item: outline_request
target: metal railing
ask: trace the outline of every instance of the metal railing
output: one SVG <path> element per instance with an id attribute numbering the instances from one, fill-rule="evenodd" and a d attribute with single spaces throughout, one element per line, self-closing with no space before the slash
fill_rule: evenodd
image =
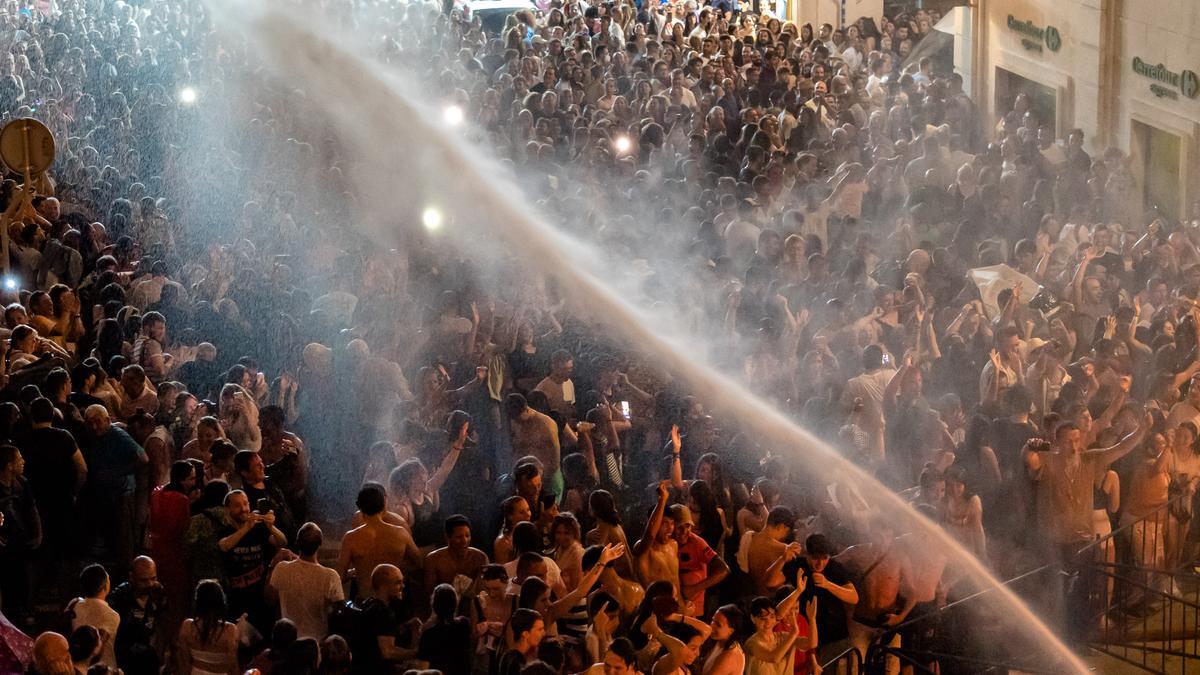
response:
<path id="1" fill-rule="evenodd" d="M 1200 654 L 1197 627 L 1200 623 L 1200 603 L 1161 588 L 1157 580 L 1165 579 L 1174 584 L 1176 575 L 1166 572 L 1153 572 L 1152 583 L 1146 583 L 1136 577 L 1146 573 L 1123 566 L 1099 566 L 1097 577 L 1107 583 L 1111 579 L 1113 591 L 1108 599 L 1113 607 L 1119 609 L 1142 609 L 1132 615 L 1125 613 L 1118 621 L 1107 621 L 1110 610 L 1106 607 L 1093 617 L 1098 620 L 1105 619 L 1096 639 L 1088 644 L 1094 649 L 1117 659 L 1155 673 L 1187 673 L 1200 671 Z"/>
<path id="2" fill-rule="evenodd" d="M 1195 595 L 1193 574 L 1177 572 L 1181 563 L 1189 566 L 1192 561 L 1183 557 L 1182 539 L 1189 523 L 1178 521 L 1172 513 L 1193 496 L 1182 493 L 1145 516 L 1124 525 L 1108 536 L 1081 549 L 1076 556 L 1079 579 L 1087 594 L 1088 624 L 1093 628 L 1083 640 L 1090 648 L 1119 660 L 1156 673 L 1177 673 L 1200 672 L 1200 649 L 1197 636 L 1200 623 L 1200 604 Z M 1109 546 L 1113 555 L 1106 555 Z"/>
<path id="3" fill-rule="evenodd" d="M 825 663 L 820 664 L 821 670 L 832 675 L 837 675 L 843 673 L 850 675 L 863 672 L 863 661 L 862 656 L 856 647 L 848 647 Z"/>
<path id="4" fill-rule="evenodd" d="M 1193 593 L 1189 599 L 1178 591 L 1181 580 L 1186 587 L 1196 579 L 1192 575 L 1175 573 L 1167 552 L 1167 530 L 1175 524 L 1170 512 L 1190 496 L 1180 494 L 1148 515 L 1125 524 L 1059 560 L 1023 572 L 999 584 L 1035 603 L 1049 603 L 1043 614 L 1062 616 L 1062 628 L 1072 641 L 1154 673 L 1200 673 L 1200 602 Z M 981 672 L 1015 670 L 1026 672 L 1056 672 L 1046 653 L 1020 646 L 1001 653 L 971 645 L 964 635 L 954 634 L 955 615 L 967 615 L 972 622 L 984 615 L 978 602 L 998 587 L 988 587 L 966 595 L 932 612 L 913 617 L 878 634 L 863 660 L 865 673 L 883 672 L 886 657 L 895 657 L 915 672 Z M 918 645 L 888 646 L 894 634 L 912 634 L 918 630 L 931 638 Z"/>

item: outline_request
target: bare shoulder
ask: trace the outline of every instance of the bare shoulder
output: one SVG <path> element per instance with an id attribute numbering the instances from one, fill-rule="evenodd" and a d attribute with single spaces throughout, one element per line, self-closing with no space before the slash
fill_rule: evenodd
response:
<path id="1" fill-rule="evenodd" d="M 361 524 L 347 531 L 342 540 L 342 548 L 353 548 L 365 535 L 367 528 L 365 524 Z"/>

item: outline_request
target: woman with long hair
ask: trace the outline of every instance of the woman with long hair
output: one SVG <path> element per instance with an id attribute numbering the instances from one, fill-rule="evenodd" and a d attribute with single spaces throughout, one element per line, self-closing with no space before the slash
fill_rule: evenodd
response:
<path id="1" fill-rule="evenodd" d="M 1174 462 L 1174 453 L 1164 433 L 1153 433 L 1145 440 L 1140 449 L 1130 456 L 1131 469 L 1128 474 L 1129 483 L 1119 522 L 1122 528 L 1129 527 L 1131 555 L 1138 569 L 1151 570 L 1166 570 L 1166 527 L 1168 520 L 1168 509 L 1164 508 L 1170 502 L 1171 480 L 1170 470 Z M 1142 583 L 1148 583 L 1149 579 L 1142 579 Z"/>
<path id="2" fill-rule="evenodd" d="M 732 534 L 732 529 L 728 526 L 724 511 L 717 505 L 717 501 L 708 483 L 703 480 L 694 480 L 688 488 L 688 506 L 697 516 L 697 532 L 713 550 L 717 553 L 718 557 L 723 557 L 726 538 Z"/>
<path id="3" fill-rule="evenodd" d="M 628 542 L 612 494 L 605 490 L 596 490 L 589 496 L 589 510 L 595 520 L 595 528 L 587 533 L 585 542 L 586 546 L 597 545 L 622 544 L 628 552 Z M 634 579 L 632 560 L 628 553 L 617 563 L 619 574 Z"/>
<path id="4" fill-rule="evenodd" d="M 417 546 L 422 547 L 440 543 L 443 537 L 441 520 L 437 518 L 439 503 L 439 490 L 444 483 L 449 471 L 440 471 L 431 477 L 420 459 L 413 458 L 402 463 L 390 473 L 388 481 L 389 510 L 399 515 L 408 525 Z"/>
<path id="5" fill-rule="evenodd" d="M 697 462 L 695 472 L 695 479 L 705 481 L 713 494 L 718 507 L 728 513 L 733 509 L 733 491 L 736 486 L 744 497 L 745 489 L 742 484 L 731 485 L 727 482 L 723 465 L 720 456 L 712 451 L 700 456 Z"/>
<path id="6" fill-rule="evenodd" d="M 945 472 L 946 492 L 943 511 L 947 529 L 969 550 L 981 561 L 986 562 L 986 541 L 983 525 L 983 508 L 981 498 L 968 489 L 968 483 L 965 472 L 961 467 L 952 467 Z"/>
<path id="7" fill-rule="evenodd" d="M 711 624 L 710 640 L 715 644 L 703 662 L 702 675 L 743 675 L 746 658 L 739 639 L 744 619 L 743 613 L 736 604 L 728 604 L 719 608 L 714 615 Z"/>
<path id="8" fill-rule="evenodd" d="M 559 505 L 560 511 L 573 513 L 580 522 L 581 527 L 591 522 L 591 516 L 588 505 L 591 493 L 598 486 L 598 476 L 593 472 L 597 468 L 581 453 L 573 453 L 562 458 L 561 464 L 564 483 L 563 496 Z M 580 433 L 579 437 L 584 444 L 585 437 L 590 441 L 588 433 Z"/>
<path id="9" fill-rule="evenodd" d="M 230 440 L 240 449 L 259 451 L 262 440 L 259 425 L 259 411 L 252 395 L 240 385 L 228 383 L 222 387 L 219 397 L 219 410 L 218 417 Z"/>
<path id="10" fill-rule="evenodd" d="M 182 675 L 238 675 L 239 671 L 237 655 L 238 642 L 238 632 L 235 624 L 225 620 L 228 611 L 224 592 L 217 580 L 205 579 L 197 585 L 194 596 L 194 617 L 185 620 L 180 630 L 177 646 L 177 674 Z"/>
<path id="11" fill-rule="evenodd" d="M 1197 520 L 1194 514 L 1197 490 L 1200 485 L 1200 455 L 1197 451 L 1197 428 L 1192 422 L 1185 422 L 1176 428 L 1172 445 L 1173 460 L 1168 470 L 1171 476 L 1171 490 L 1173 495 L 1187 495 L 1181 499 L 1179 507 L 1170 511 L 1168 519 L 1166 543 L 1167 569 L 1173 569 L 1191 558 L 1189 548 L 1194 548 L 1197 534 Z"/>
<path id="12" fill-rule="evenodd" d="M 549 584 L 537 577 L 530 577 L 522 583 L 517 600 L 517 609 L 533 609 L 546 619 L 546 633 L 548 637 L 559 638 L 560 620 L 567 624 L 562 628 L 573 627 L 578 628 L 578 622 L 572 620 L 579 601 L 585 597 L 591 585 L 586 583 L 589 579 L 593 582 L 598 579 L 599 571 L 594 575 L 585 576 L 582 584 L 562 598 L 556 599 L 552 595 Z M 569 636 L 572 641 L 581 639 L 586 629 L 586 610 L 583 615 L 583 630 Z"/>
<path id="13" fill-rule="evenodd" d="M 211 451 L 213 444 L 219 440 L 227 438 L 218 418 L 211 416 L 205 416 L 200 418 L 196 424 L 195 437 L 187 441 L 183 447 L 181 454 L 181 459 L 200 459 L 207 464 L 211 464 Z"/>
<path id="14" fill-rule="evenodd" d="M 555 516 L 551 525 L 551 531 L 554 548 L 551 556 L 558 565 L 561 571 L 563 582 L 569 592 L 573 590 L 579 585 L 582 576 L 582 558 L 584 551 L 581 541 L 580 523 L 571 512 L 562 512 Z"/>
<path id="15" fill-rule="evenodd" d="M 180 611 L 186 606 L 189 585 L 183 547 L 183 542 L 191 517 L 190 505 L 200 495 L 197 486 L 198 478 L 194 465 L 185 459 L 171 464 L 168 483 L 154 489 L 150 498 L 148 529 L 150 544 L 149 551 L 157 566 L 158 576 L 169 601 L 168 607 Z"/>
<path id="16" fill-rule="evenodd" d="M 797 671 L 795 662 L 803 657 L 806 662 L 811 660 L 809 655 L 817 647 L 818 641 L 816 618 L 817 600 L 813 596 L 805 609 L 805 621 L 801 621 L 796 606 L 807 585 L 802 570 L 797 576 L 797 584 L 778 604 L 765 597 L 756 597 L 749 606 L 754 632 L 746 641 L 744 647 L 747 659 L 745 674 L 750 675 L 790 675 Z"/>
<path id="17" fill-rule="evenodd" d="M 502 516 L 503 520 L 501 530 L 494 541 L 492 560 L 498 564 L 504 564 L 510 562 L 514 557 L 513 530 L 518 523 L 530 521 L 532 517 L 532 512 L 529 504 L 525 498 L 518 496 L 512 496 L 505 499 L 501 504 Z"/>
<path id="18" fill-rule="evenodd" d="M 979 497 L 984 506 L 990 506 L 994 497 L 1002 482 L 1002 474 L 995 454 L 990 445 L 991 422 L 984 416 L 975 414 L 967 423 L 963 441 L 956 450 L 954 466 L 960 468 L 971 491 Z"/>

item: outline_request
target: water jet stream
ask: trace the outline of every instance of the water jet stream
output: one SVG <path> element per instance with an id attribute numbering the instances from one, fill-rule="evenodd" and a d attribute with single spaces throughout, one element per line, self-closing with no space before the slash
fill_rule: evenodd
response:
<path id="1" fill-rule="evenodd" d="M 993 589 L 1010 621 L 1062 661 L 1060 665 L 1080 674 L 1089 670 L 1009 588 L 999 583 L 979 561 L 936 524 L 918 514 L 896 494 L 727 375 L 697 362 L 693 355 L 703 353 L 694 337 L 664 338 L 659 319 L 626 301 L 599 277 L 595 252 L 555 229 L 523 203 L 517 188 L 500 177 L 507 172 L 497 162 L 489 161 L 441 124 L 442 112 L 407 96 L 411 85 L 356 49 L 355 41 L 330 39 L 340 32 L 330 24 L 319 26 L 273 2 L 249 6 L 212 0 L 218 22 L 224 17 L 227 30 L 241 30 L 281 77 L 293 79 L 311 101 L 318 101 L 339 128 L 338 132 L 360 152 L 358 159 L 373 172 L 358 178 L 379 184 L 361 191 L 362 204 L 393 217 L 396 212 L 421 213 L 422 207 L 403 188 L 433 180 L 446 216 L 446 231 L 461 230 L 455 243 L 486 256 L 496 256 L 488 238 L 500 237 L 528 263 L 556 277 L 569 297 L 587 306 L 609 328 L 660 359 L 663 366 L 685 379 L 719 409 L 758 434 L 764 445 L 791 449 L 810 470 L 837 476 L 870 490 L 866 497 L 877 510 L 903 518 L 936 539 L 949 554 L 950 562 L 960 565 L 979 586 Z M 377 231 L 369 233 L 378 240 L 388 237 Z"/>

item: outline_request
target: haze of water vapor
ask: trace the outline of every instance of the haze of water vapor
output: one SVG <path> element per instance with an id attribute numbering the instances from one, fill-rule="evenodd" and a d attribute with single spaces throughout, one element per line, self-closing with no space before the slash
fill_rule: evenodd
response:
<path id="1" fill-rule="evenodd" d="M 411 85 L 354 49 L 354 41 L 334 41 L 331 25 L 317 27 L 272 2 L 253 7 L 222 7 L 228 26 L 247 31 L 249 40 L 285 80 L 295 81 L 311 101 L 325 107 L 343 140 L 350 142 L 371 174 L 358 174 L 363 205 L 381 214 L 409 213 L 416 219 L 428 202 L 414 201 L 426 197 L 450 214 L 457 245 L 483 256 L 496 255 L 489 238 L 499 238 L 527 264 L 560 279 L 567 296 L 602 318 L 607 327 L 661 359 L 661 364 L 686 380 L 743 427 L 755 431 L 763 441 L 780 449 L 791 448 L 810 470 L 843 476 L 843 480 L 869 489 L 868 497 L 878 511 L 903 517 L 933 538 L 982 586 L 992 588 L 1019 627 L 1028 626 L 1030 636 L 1053 651 L 1076 673 L 1088 670 L 1013 592 L 993 578 L 983 565 L 937 525 L 919 515 L 897 495 L 729 377 L 697 361 L 703 351 L 695 339 L 663 337 L 663 328 L 645 311 L 628 303 L 599 277 L 598 254 L 550 226 L 522 202 L 521 192 L 501 178 L 505 171 L 440 126 L 441 113 L 407 96 Z M 371 232 L 376 241 L 387 239 L 387 232 Z"/>

